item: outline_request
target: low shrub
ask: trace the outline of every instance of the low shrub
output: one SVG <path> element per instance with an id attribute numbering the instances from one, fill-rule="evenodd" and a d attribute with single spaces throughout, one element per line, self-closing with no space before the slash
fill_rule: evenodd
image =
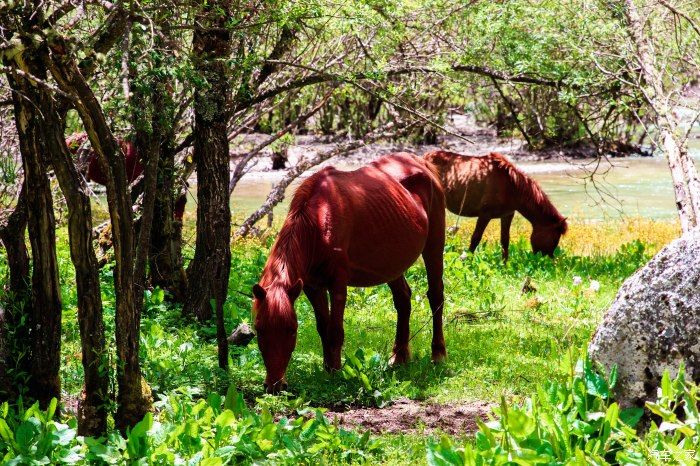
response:
<path id="1" fill-rule="evenodd" d="M 700 393 L 698 386 L 686 380 L 683 366 L 673 381 L 667 371 L 663 377 L 656 403 L 647 403 L 647 414 L 653 414 L 649 428 L 640 432 L 637 425 L 645 412 L 642 408 L 621 409 L 611 395 L 617 378 L 615 369 L 607 376 L 601 375 L 586 356 L 574 364 L 570 356 L 563 362 L 566 380 L 546 382 L 536 395 L 520 405 L 509 406 L 503 398 L 493 420 L 485 423 L 480 421 L 473 445 L 457 446 L 446 436 L 437 441 L 429 440 L 427 447 L 427 460 L 430 465 L 530 465 L 537 464 L 560 465 L 596 465 L 619 464 L 630 465 L 669 464 L 696 465 L 700 459 L 700 428 L 698 412 Z"/>

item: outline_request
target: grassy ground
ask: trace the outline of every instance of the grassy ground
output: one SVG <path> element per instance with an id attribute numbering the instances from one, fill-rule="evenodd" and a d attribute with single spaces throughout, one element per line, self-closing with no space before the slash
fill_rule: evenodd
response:
<path id="1" fill-rule="evenodd" d="M 439 366 L 430 363 L 430 310 L 424 295 L 427 287 L 423 266 L 419 262 L 408 271 L 407 279 L 414 292 L 411 322 L 413 362 L 395 369 L 385 367 L 393 342 L 396 318 L 387 286 L 350 290 L 345 323 L 346 338 L 345 353 L 359 357 L 352 370 L 331 376 L 322 370 L 321 349 L 310 304 L 302 296 L 296 307 L 300 324 L 298 342 L 288 373 L 291 394 L 280 397 L 262 396 L 264 369 L 255 341 L 248 348 L 231 350 L 231 369 L 227 375 L 216 367 L 215 329 L 182 318 L 178 307 L 170 305 L 159 290 L 148 293 L 142 326 L 142 356 L 144 375 L 158 396 L 175 391 L 204 396 L 213 391 L 224 394 L 231 382 L 253 406 L 279 412 L 303 405 L 326 406 L 385 403 L 399 396 L 443 402 L 476 400 L 497 401 L 502 395 L 513 401 L 531 394 L 543 380 L 557 376 L 558 361 L 569 348 L 585 344 L 623 280 L 646 262 L 658 249 L 679 234 L 675 224 L 638 219 L 623 222 L 573 223 L 554 260 L 532 255 L 528 244 L 529 226 L 523 221 L 515 221 L 510 261 L 504 266 L 497 243 L 497 223 L 488 228 L 484 241 L 475 254 L 464 254 L 473 222 L 461 218 L 458 231 L 448 237 L 445 256 L 445 283 L 446 295 L 445 334 L 449 360 Z M 226 307 L 229 330 L 250 317 L 250 290 L 260 274 L 274 234 L 262 239 L 234 242 L 229 297 Z M 82 375 L 74 280 L 64 229 L 59 232 L 60 243 L 59 254 L 64 311 L 62 376 L 65 399 L 74 399 L 80 391 Z M 388 462 L 405 463 L 407 458 L 425 459 L 422 435 L 393 436 L 386 436 Z M 111 268 L 101 271 L 108 334 L 113 338 L 114 297 L 111 286 Z M 5 276 L 5 263 L 0 255 L 0 276 Z M 355 373 L 365 373 L 369 387 Z M 522 291 L 527 280 L 532 290 Z M 576 284 L 573 277 L 581 277 L 581 284 Z"/>
<path id="2" fill-rule="evenodd" d="M 438 401 L 483 399 L 496 401 L 502 393 L 512 397 L 530 393 L 536 382 L 549 375 L 554 362 L 565 349 L 585 343 L 622 281 L 677 233 L 675 224 L 638 220 L 623 223 L 572 224 L 555 261 L 530 254 L 525 222 L 515 222 L 510 262 L 503 266 L 496 240 L 497 226 L 492 224 L 476 254 L 464 254 L 473 222 L 461 221 L 459 231 L 448 238 L 445 257 L 445 279 L 446 297 L 445 326 L 449 357 L 446 364 L 435 366 L 429 362 L 430 330 L 430 311 L 425 295 L 427 284 L 422 263 L 415 264 L 406 276 L 413 290 L 413 312 L 411 318 L 413 363 L 389 372 L 399 381 L 410 382 L 401 393 L 416 398 L 431 398 Z M 204 391 L 227 388 L 230 379 L 251 399 L 262 394 L 264 368 L 255 344 L 244 350 L 232 350 L 232 370 L 228 376 L 216 373 L 214 327 L 201 327 L 180 317 L 179 310 L 163 301 L 161 292 L 149 293 L 143 321 L 143 355 L 146 377 L 156 390 L 164 392 L 183 386 L 197 387 Z M 354 401 L 355 393 L 322 370 L 319 341 L 310 304 L 302 297 L 296 306 L 300 324 L 298 344 L 288 374 L 291 392 L 314 405 L 335 405 Z M 396 319 L 388 286 L 350 290 L 346 315 L 346 352 L 354 353 L 359 347 L 387 358 L 392 347 Z M 274 235 L 262 240 L 248 240 L 234 243 L 227 320 L 231 329 L 241 320 L 250 320 L 250 289 L 259 276 Z M 68 250 L 63 246 L 59 249 L 64 302 L 64 355 L 63 380 L 67 395 L 78 394 L 81 377 L 75 290 Z M 111 292 L 111 271 L 108 267 L 102 272 L 108 331 L 112 331 L 114 297 Z M 536 292 L 521 292 L 527 276 Z M 600 282 L 599 292 L 589 290 L 591 279 Z M 582 285 L 573 285 L 574 276 L 581 276 Z"/>

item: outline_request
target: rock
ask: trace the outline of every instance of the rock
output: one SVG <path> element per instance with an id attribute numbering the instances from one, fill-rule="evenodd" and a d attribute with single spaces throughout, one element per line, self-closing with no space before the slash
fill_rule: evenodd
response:
<path id="1" fill-rule="evenodd" d="M 588 351 L 591 358 L 603 364 L 609 370 L 617 364 L 619 377 L 616 389 L 617 401 L 624 407 L 643 406 L 644 402 L 656 400 L 657 390 L 664 370 L 668 369 L 672 376 L 676 376 L 680 362 L 685 361 L 688 378 L 700 383 L 700 231 L 696 230 L 687 233 L 664 248 L 646 265 L 625 281 L 594 335 Z"/>
<path id="2" fill-rule="evenodd" d="M 232 333 L 228 338 L 228 342 L 235 346 L 247 346 L 252 340 L 255 336 L 253 329 L 246 323 L 241 323 Z"/>

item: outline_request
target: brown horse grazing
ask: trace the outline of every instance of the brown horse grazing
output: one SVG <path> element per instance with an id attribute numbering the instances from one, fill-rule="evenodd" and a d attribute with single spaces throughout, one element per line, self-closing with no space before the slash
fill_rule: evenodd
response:
<path id="1" fill-rule="evenodd" d="M 409 361 L 409 326 L 411 290 L 403 275 L 422 253 L 428 277 L 428 295 L 433 321 L 432 359 L 437 362 L 446 357 L 442 325 L 443 291 L 443 251 L 445 239 L 445 199 L 439 179 L 431 165 L 410 153 L 390 154 L 356 171 L 344 172 L 328 167 L 311 176 L 300 185 L 293 198 L 288 215 L 269 256 L 259 283 L 254 286 L 254 320 L 259 346 L 267 370 L 265 389 L 272 394 L 287 387 L 285 375 L 296 341 L 298 323 L 293 304 L 303 289 L 315 312 L 317 330 L 323 347 L 324 365 L 329 372 L 340 369 L 344 336 L 343 321 L 348 286 L 365 287 L 387 283 L 391 290 L 398 318 L 392 362 L 397 364 Z"/>
<path id="2" fill-rule="evenodd" d="M 494 153 L 484 156 L 467 156 L 439 150 L 425 154 L 424 158 L 438 168 L 446 195 L 447 209 L 460 216 L 478 217 L 476 227 L 471 237 L 470 251 L 474 252 L 480 241 L 484 231 L 491 219 L 501 218 L 501 241 L 503 260 L 507 261 L 508 255 L 510 228 L 515 211 L 521 213 L 534 227 L 530 238 L 532 250 L 552 257 L 561 237 L 568 229 L 566 219 L 557 210 L 540 187 L 537 182 L 520 171 L 501 154 Z"/>

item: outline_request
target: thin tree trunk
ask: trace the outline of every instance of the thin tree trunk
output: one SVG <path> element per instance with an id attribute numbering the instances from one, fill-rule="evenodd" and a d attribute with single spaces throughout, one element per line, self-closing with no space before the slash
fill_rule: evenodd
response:
<path id="1" fill-rule="evenodd" d="M 25 240 L 27 224 L 26 192 L 23 183 L 14 210 L 9 216 L 5 225 L 0 226 L 0 239 L 5 249 L 9 274 L 9 278 L 5 292 L 5 302 L 0 304 L 0 401 L 13 400 L 17 398 L 17 387 L 13 380 L 14 370 L 29 373 L 27 353 L 29 340 L 28 335 L 28 323 L 22 323 L 27 311 L 30 289 L 29 285 L 30 277 L 29 257 Z"/>
<path id="2" fill-rule="evenodd" d="M 152 125 L 154 133 L 158 140 L 158 149 L 160 153 L 158 161 L 156 195 L 149 253 L 150 284 L 168 290 L 176 302 L 184 302 L 186 283 L 186 274 L 184 270 L 181 245 L 182 220 L 180 214 L 175 219 L 175 132 L 174 128 L 176 107 L 172 94 L 173 84 L 172 80 L 168 74 L 154 83 L 152 93 L 153 112 Z M 163 52 L 154 63 L 154 67 L 160 67 L 171 64 L 173 58 L 168 30 L 164 28 L 161 35 L 155 36 L 156 46 Z M 167 26 L 168 16 L 162 14 L 155 20 L 161 27 Z"/>
<path id="3" fill-rule="evenodd" d="M 38 96 L 39 90 L 25 79 L 7 76 L 13 93 L 15 118 L 19 139 L 24 171 L 24 188 L 26 192 L 28 227 L 32 253 L 32 272 L 31 309 L 29 321 L 31 347 L 29 393 L 31 397 L 37 399 L 42 407 L 46 407 L 52 398 L 61 399 L 59 368 L 60 370 L 61 300 L 55 236 L 55 223 L 51 188 L 47 173 L 47 162 L 44 158 L 47 151 L 47 144 L 45 140 L 42 101 Z M 18 68 L 43 78 L 32 65 L 33 60 L 26 56 L 14 62 Z"/>
<path id="4" fill-rule="evenodd" d="M 139 359 L 139 344 L 141 308 L 137 301 L 137 290 L 143 290 L 135 284 L 136 253 L 132 207 L 123 154 L 107 123 L 101 107 L 91 89 L 79 71 L 75 62 L 69 55 L 70 48 L 61 37 L 53 37 L 50 46 L 52 54 L 49 61 L 52 74 L 64 92 L 70 93 L 78 98 L 75 105 L 87 132 L 92 146 L 97 154 L 101 169 L 107 178 L 107 196 L 112 228 L 115 257 L 115 270 L 114 274 L 116 301 L 116 337 L 118 362 L 117 381 L 119 388 L 117 398 L 118 407 L 115 419 L 115 426 L 122 431 L 140 421 L 146 413 L 152 409 L 152 397 L 150 388 L 141 375 Z M 144 216 L 141 227 L 141 232 L 149 230 L 148 219 Z"/>
<path id="5" fill-rule="evenodd" d="M 645 35 L 644 26 L 636 6 L 633 0 L 623 0 L 623 4 L 627 31 L 635 47 L 643 81 L 646 85 L 642 84 L 645 97 L 652 108 L 655 112 L 660 144 L 664 149 L 672 176 L 675 196 L 682 228 L 684 232 L 696 227 L 700 218 L 700 182 L 693 163 L 678 134 L 678 125 L 668 102 L 667 96 L 663 86 L 663 80 L 655 66 L 655 59 L 651 52 L 648 39 Z"/>
<path id="6" fill-rule="evenodd" d="M 104 434 L 107 428 L 108 376 L 105 363 L 105 335 L 98 264 L 92 241 L 92 220 L 90 200 L 83 178 L 79 173 L 65 143 L 63 124 L 53 104 L 51 96 L 43 91 L 46 109 L 44 130 L 47 135 L 47 148 L 54 170 L 68 207 L 68 219 L 69 239 L 71 258 L 75 271 L 78 305 L 78 317 L 80 330 L 82 361 L 84 372 L 84 384 L 78 403 L 78 435 L 98 437 Z"/>
<path id="7" fill-rule="evenodd" d="M 231 92 L 226 61 L 231 53 L 231 35 L 226 26 L 231 5 L 226 1 L 214 1 L 199 16 L 193 38 L 193 51 L 196 68 L 208 84 L 195 90 L 195 123 L 194 158 L 197 165 L 198 198 L 197 219 L 197 231 L 195 255 L 188 268 L 189 292 L 182 312 L 192 314 L 202 321 L 211 318 L 213 306 L 216 312 L 219 366 L 223 368 L 228 366 L 228 347 L 223 318 L 223 306 L 227 294 L 231 254 L 230 250 L 231 216 L 228 193 L 229 153 L 226 116 Z"/>

